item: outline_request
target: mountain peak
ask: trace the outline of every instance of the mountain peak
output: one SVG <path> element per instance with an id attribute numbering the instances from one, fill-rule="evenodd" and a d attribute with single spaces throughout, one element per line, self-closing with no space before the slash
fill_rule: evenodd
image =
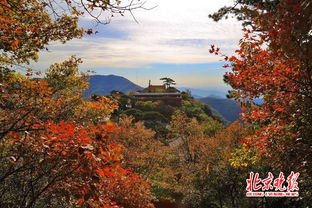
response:
<path id="1" fill-rule="evenodd" d="M 111 91 L 116 90 L 126 93 L 130 91 L 134 91 L 144 89 L 138 85 L 135 84 L 129 80 L 121 76 L 113 75 L 92 75 L 90 76 L 89 85 L 89 89 L 84 92 L 84 97 L 86 98 L 93 94 L 100 95 L 109 95 Z"/>

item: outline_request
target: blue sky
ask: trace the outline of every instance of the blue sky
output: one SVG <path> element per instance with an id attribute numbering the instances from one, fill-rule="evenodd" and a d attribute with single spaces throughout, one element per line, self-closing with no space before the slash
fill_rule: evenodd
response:
<path id="1" fill-rule="evenodd" d="M 206 89 L 213 87 L 222 89 L 227 87 L 222 80 L 225 71 L 222 67 L 223 63 L 220 57 L 209 54 L 210 45 L 214 44 L 220 47 L 223 53 L 230 55 L 237 49 L 239 40 L 242 35 L 240 23 L 233 19 L 224 20 L 218 23 L 213 22 L 207 15 L 226 5 L 233 5 L 233 0 L 151 0 L 147 0 L 146 7 L 158 6 L 152 10 L 135 10 L 134 14 L 139 23 L 135 22 L 129 13 L 122 17 L 118 16 L 113 18 L 109 24 L 97 26 L 89 17 L 85 17 L 80 21 L 80 25 L 91 28 L 99 33 L 79 39 L 71 41 L 64 45 L 56 42 L 50 45 L 50 52 L 42 52 L 38 63 L 31 66 L 42 71 L 54 62 L 59 62 L 73 55 L 80 57 L 85 61 L 81 66 L 82 70 L 90 69 L 99 74 L 113 74 L 123 76 L 144 87 L 150 78 L 154 84 L 159 83 L 159 77 L 170 77 L 176 80 L 178 86 Z"/>

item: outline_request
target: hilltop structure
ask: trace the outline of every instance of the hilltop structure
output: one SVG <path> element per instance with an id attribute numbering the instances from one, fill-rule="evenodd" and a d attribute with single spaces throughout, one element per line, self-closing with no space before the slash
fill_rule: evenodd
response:
<path id="1" fill-rule="evenodd" d="M 159 102 L 163 102 L 169 105 L 176 106 L 180 106 L 182 101 L 182 96 L 180 91 L 173 87 L 163 84 L 165 85 L 152 85 L 150 80 L 149 83 L 148 87 L 142 90 L 138 91 L 136 91 L 133 95 L 137 102 L 138 101 L 148 101 Z"/>

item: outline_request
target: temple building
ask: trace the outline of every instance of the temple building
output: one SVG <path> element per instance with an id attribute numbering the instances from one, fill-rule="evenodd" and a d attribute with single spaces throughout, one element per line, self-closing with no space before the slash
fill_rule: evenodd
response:
<path id="1" fill-rule="evenodd" d="M 142 90 L 135 92 L 133 95 L 137 102 L 138 101 L 147 101 L 162 102 L 169 105 L 176 106 L 180 106 L 182 101 L 182 97 L 180 91 L 173 87 L 168 87 L 165 85 L 152 85 L 150 80 L 149 82 L 149 86 L 146 88 Z"/>

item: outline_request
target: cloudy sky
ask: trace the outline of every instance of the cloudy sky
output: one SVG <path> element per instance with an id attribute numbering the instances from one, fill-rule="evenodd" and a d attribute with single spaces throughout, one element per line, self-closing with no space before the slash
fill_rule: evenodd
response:
<path id="1" fill-rule="evenodd" d="M 96 26 L 94 22 L 88 18 L 84 18 L 80 23 L 82 26 L 91 27 L 99 33 L 77 40 L 73 40 L 64 45 L 57 43 L 51 44 L 50 52 L 42 52 L 39 63 L 32 65 L 36 68 L 45 68 L 52 63 L 61 61 L 72 55 L 76 55 L 82 58 L 84 62 L 81 66 L 82 70 L 94 70 L 98 74 L 113 74 L 123 76 L 142 86 L 146 86 L 150 78 L 154 84 L 159 83 L 159 77 L 170 77 L 176 80 L 179 86 L 183 86 L 206 89 L 212 87 L 224 89 L 225 85 L 222 80 L 222 76 L 225 70 L 221 68 L 223 64 L 220 57 L 209 54 L 209 49 L 212 44 L 219 46 L 225 54 L 231 54 L 238 46 L 238 42 L 241 36 L 241 25 L 233 18 L 216 23 L 209 19 L 208 15 L 224 5 L 232 5 L 234 0 L 146 0 L 145 8 L 157 7 L 151 10 L 138 9 L 133 12 L 138 22 L 134 21 L 130 14 L 123 17 L 114 17 L 109 24 Z"/>

